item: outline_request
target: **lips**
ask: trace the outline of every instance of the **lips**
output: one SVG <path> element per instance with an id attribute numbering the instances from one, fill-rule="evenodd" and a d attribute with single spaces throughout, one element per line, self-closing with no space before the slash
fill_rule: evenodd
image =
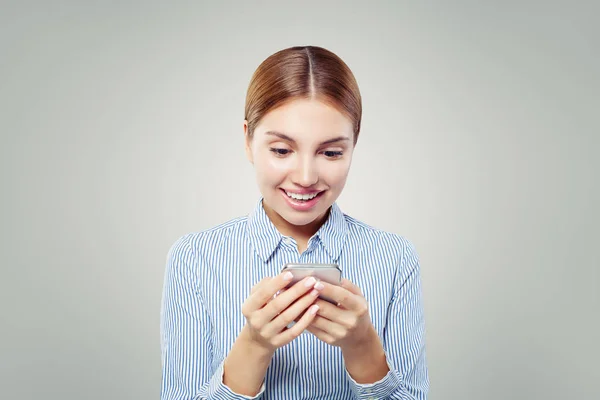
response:
<path id="1" fill-rule="evenodd" d="M 307 193 L 300 193 L 295 191 L 291 193 L 307 194 L 311 194 L 318 193 L 314 198 L 305 201 L 293 199 L 289 197 L 285 191 L 281 188 L 281 193 L 284 198 L 289 206 L 293 209 L 297 211 L 307 211 L 311 209 L 317 205 L 325 191 L 315 192 L 317 191 L 304 191 Z"/>

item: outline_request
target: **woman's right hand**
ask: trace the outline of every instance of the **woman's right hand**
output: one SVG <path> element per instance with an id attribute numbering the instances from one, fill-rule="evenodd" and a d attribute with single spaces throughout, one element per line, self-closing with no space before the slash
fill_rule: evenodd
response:
<path id="1" fill-rule="evenodd" d="M 319 292 L 314 287 L 316 280 L 309 276 L 283 291 L 289 284 L 293 277 L 289 271 L 272 278 L 266 278 L 253 287 L 251 293 L 242 306 L 242 312 L 247 321 L 241 333 L 234 344 L 224 363 L 223 383 L 236 393 L 245 395 L 254 396 L 258 394 L 269 364 L 276 349 L 287 344 L 300 335 L 309 325 L 315 317 L 318 307 L 313 304 L 317 299 Z M 297 321 L 293 327 L 286 329 L 292 321 Z M 254 368 L 247 368 L 250 364 Z"/>
<path id="2" fill-rule="evenodd" d="M 288 271 L 272 278 L 265 278 L 252 288 L 251 295 L 247 298 L 242 307 L 242 312 L 248 322 L 244 328 L 252 341 L 270 352 L 289 343 L 303 332 L 310 324 L 315 317 L 318 307 L 315 303 L 320 292 L 313 288 L 317 281 L 312 277 L 308 277 L 298 282 L 291 287 L 286 289 L 293 277 L 292 273 Z M 290 329 L 285 328 L 293 321 L 297 321 Z"/>

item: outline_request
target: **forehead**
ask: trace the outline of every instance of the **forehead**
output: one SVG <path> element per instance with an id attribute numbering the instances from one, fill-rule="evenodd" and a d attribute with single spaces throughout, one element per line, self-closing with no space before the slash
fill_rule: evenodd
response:
<path id="1" fill-rule="evenodd" d="M 282 132 L 300 142 L 324 141 L 330 138 L 345 135 L 352 139 L 353 132 L 351 120 L 346 116 L 335 108 L 321 101 L 312 99 L 295 99 L 267 113 L 261 120 L 256 129 L 255 133 L 264 136 L 264 132 L 269 131 L 277 131 Z"/>

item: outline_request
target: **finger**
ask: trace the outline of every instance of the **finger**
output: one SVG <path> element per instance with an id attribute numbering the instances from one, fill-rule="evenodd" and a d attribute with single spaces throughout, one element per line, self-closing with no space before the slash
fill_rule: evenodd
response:
<path id="1" fill-rule="evenodd" d="M 251 292 L 251 294 L 253 294 L 264 285 L 264 284 L 272 279 L 272 277 L 266 277 L 262 279 L 262 280 L 252 287 Z"/>
<path id="2" fill-rule="evenodd" d="M 260 309 L 280 290 L 287 286 L 294 276 L 289 272 L 282 273 L 263 283 L 261 285 L 254 293 L 250 295 L 245 304 L 245 307 L 250 311 L 254 311 Z"/>
<path id="3" fill-rule="evenodd" d="M 275 295 L 273 296 L 273 300 L 274 299 L 278 296 L 285 292 L 288 289 L 284 288 L 275 293 Z"/>
<path id="4" fill-rule="evenodd" d="M 337 323 L 317 315 L 311 323 L 311 327 L 315 327 L 333 337 L 337 339 L 344 338 L 347 333 L 347 329 L 343 326 Z"/>
<path id="5" fill-rule="evenodd" d="M 326 332 L 314 326 L 310 325 L 305 329 L 322 341 L 328 344 L 332 344 L 334 343 L 336 339 L 332 336 Z"/>
<path id="6" fill-rule="evenodd" d="M 257 324 L 265 324 L 270 322 L 279 314 L 289 307 L 291 304 L 313 288 L 316 281 L 314 277 L 307 277 L 292 286 L 279 295 L 260 310 L 257 319 Z"/>
<path id="7" fill-rule="evenodd" d="M 320 307 L 318 315 L 328 320 L 350 329 L 356 325 L 357 317 L 353 311 L 346 310 L 336 306 L 326 301 L 322 300 L 318 300 L 316 303 Z"/>
<path id="8" fill-rule="evenodd" d="M 305 311 L 302 317 L 294 326 L 289 329 L 285 330 L 275 337 L 275 344 L 279 347 L 284 345 L 290 342 L 294 339 L 298 337 L 308 327 L 315 317 L 318 311 L 318 306 L 315 304 Z"/>
<path id="9" fill-rule="evenodd" d="M 242 311 L 243 315 L 247 316 L 251 313 L 255 311 L 256 307 L 255 302 L 253 295 L 263 288 L 267 282 L 273 279 L 272 277 L 265 277 L 257 283 L 251 288 L 250 296 L 246 298 L 242 306 Z"/>
<path id="10" fill-rule="evenodd" d="M 354 294 L 359 296 L 363 296 L 363 294 L 360 288 L 350 281 L 350 280 L 343 278 L 341 282 L 341 286 Z"/>
<path id="11" fill-rule="evenodd" d="M 307 293 L 287 308 L 271 321 L 264 326 L 263 331 L 264 337 L 271 337 L 281 332 L 293 321 L 299 322 L 301 320 L 303 313 L 317 300 L 318 292 L 314 289 Z"/>
<path id="12" fill-rule="evenodd" d="M 357 309 L 361 307 L 360 297 L 354 294 L 350 291 L 340 286 L 333 285 L 326 282 L 321 281 L 320 284 L 322 285 L 321 294 L 323 296 L 334 300 L 338 305 L 343 307 L 349 310 Z"/>

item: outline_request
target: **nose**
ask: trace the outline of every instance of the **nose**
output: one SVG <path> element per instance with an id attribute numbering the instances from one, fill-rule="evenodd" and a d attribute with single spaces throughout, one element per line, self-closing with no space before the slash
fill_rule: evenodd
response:
<path id="1" fill-rule="evenodd" d="M 295 173 L 293 179 L 294 183 L 300 186 L 306 187 L 310 187 L 318 182 L 318 171 L 314 160 L 310 157 L 305 157 L 303 158 L 299 158 L 299 162 L 295 169 Z"/>

